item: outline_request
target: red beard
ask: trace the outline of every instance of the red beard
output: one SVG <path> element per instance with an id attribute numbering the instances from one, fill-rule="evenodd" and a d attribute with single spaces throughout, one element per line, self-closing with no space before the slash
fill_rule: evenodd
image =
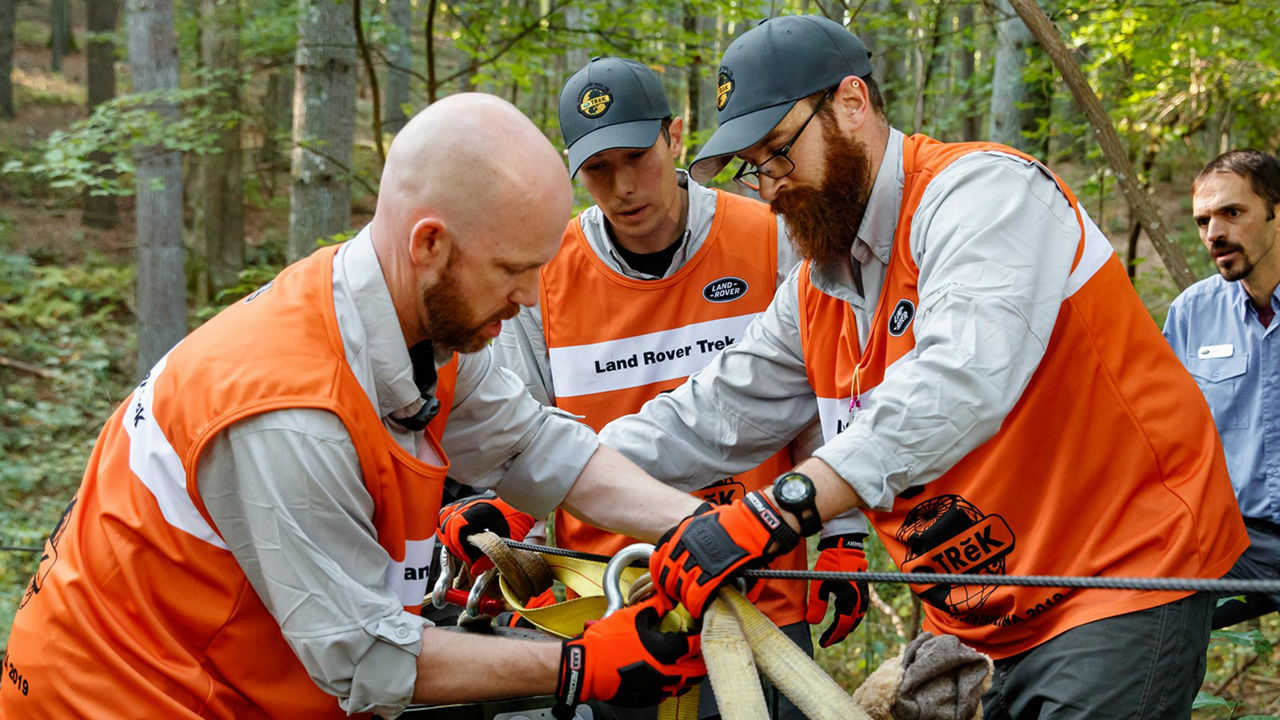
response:
<path id="1" fill-rule="evenodd" d="M 865 144 L 838 133 L 825 116 L 819 116 L 827 146 L 824 155 L 826 163 L 824 180 L 819 188 L 797 187 L 779 192 L 770 204 L 771 210 L 784 217 L 793 246 L 801 256 L 822 267 L 848 258 L 866 209 L 871 187 L 870 158 Z"/>

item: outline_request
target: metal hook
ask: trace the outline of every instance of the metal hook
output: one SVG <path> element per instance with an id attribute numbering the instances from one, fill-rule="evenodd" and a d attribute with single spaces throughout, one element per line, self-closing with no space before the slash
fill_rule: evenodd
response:
<path id="1" fill-rule="evenodd" d="M 649 543 L 635 543 L 620 550 L 606 565 L 603 582 L 607 607 L 604 618 L 622 608 L 625 601 L 621 590 L 620 583 L 622 571 L 636 560 L 649 558 L 656 546 Z"/>
<path id="2" fill-rule="evenodd" d="M 451 587 L 457 572 L 458 568 L 448 550 L 441 544 L 439 557 L 441 572 L 434 585 L 431 597 L 433 606 L 437 609 L 443 609 L 447 604 L 446 596 L 447 590 Z"/>
<path id="3" fill-rule="evenodd" d="M 480 607 L 482 599 L 489 585 L 497 577 L 498 573 L 496 568 L 490 568 L 482 573 L 475 581 L 467 598 L 465 609 L 466 616 L 477 617 L 481 615 Z"/>

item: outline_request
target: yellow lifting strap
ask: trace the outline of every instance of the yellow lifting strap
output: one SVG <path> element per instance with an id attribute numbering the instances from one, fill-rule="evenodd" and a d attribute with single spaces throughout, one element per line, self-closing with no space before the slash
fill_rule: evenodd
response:
<path id="1" fill-rule="evenodd" d="M 769 720 L 759 676 L 760 672 L 812 720 L 871 720 L 869 716 L 809 657 L 736 589 L 724 588 L 703 619 L 702 650 L 721 715 L 725 720 Z M 499 586 L 507 603 L 533 625 L 558 636 L 570 637 L 582 632 L 585 622 L 603 617 L 607 604 L 604 594 L 605 563 L 555 555 L 538 554 L 554 577 L 580 597 L 547 607 L 525 608 L 530 592 L 535 593 L 547 586 L 525 580 L 531 574 L 541 573 L 518 566 L 540 564 L 511 551 L 498 537 L 473 536 L 473 542 L 493 559 L 500 572 Z M 698 698 L 696 688 L 688 694 L 664 702 L 659 709 L 659 720 L 696 717 Z M 624 598 L 647 573 L 645 568 L 627 568 L 622 571 L 619 584 Z M 687 629 L 692 621 L 682 606 L 665 616 L 662 625 L 664 630 Z"/>
<path id="2" fill-rule="evenodd" d="M 735 588 L 724 587 L 704 617 L 701 636 L 703 656 L 722 717 L 733 720 L 769 720 L 758 675 L 763 674 L 811 720 L 872 720 L 817 664 Z"/>

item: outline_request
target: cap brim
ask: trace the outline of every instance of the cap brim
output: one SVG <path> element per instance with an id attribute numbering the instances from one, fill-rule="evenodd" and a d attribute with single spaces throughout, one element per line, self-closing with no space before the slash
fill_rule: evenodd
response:
<path id="1" fill-rule="evenodd" d="M 689 169 L 690 174 L 698 183 L 705 183 L 717 175 L 730 161 L 735 154 L 758 143 L 780 122 L 799 100 L 795 99 L 739 116 L 722 123 L 696 156 Z"/>
<path id="2" fill-rule="evenodd" d="M 575 175 L 582 164 L 595 154 L 608 150 L 622 148 L 648 148 L 656 142 L 662 123 L 662 119 L 647 119 L 601 127 L 582 136 L 572 145 L 568 147 L 569 172 L 571 177 Z"/>

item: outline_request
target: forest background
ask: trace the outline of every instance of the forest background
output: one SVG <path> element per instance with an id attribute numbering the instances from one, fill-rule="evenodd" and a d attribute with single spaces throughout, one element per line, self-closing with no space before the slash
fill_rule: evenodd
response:
<path id="1" fill-rule="evenodd" d="M 948 140 L 991 139 L 1031 151 L 1066 179 L 1116 246 L 1156 323 L 1186 279 L 1212 273 L 1190 218 L 1189 183 L 1198 167 L 1225 149 L 1248 146 L 1273 151 L 1280 136 L 1280 3 L 1231 0 L 1053 0 L 1040 3 L 1118 135 L 1117 151 L 1130 170 L 1103 156 L 1106 133 L 1090 124 L 1054 63 L 1006 0 L 256 0 L 0 0 L 0 550 L 0 648 L 39 553 L 35 552 L 74 492 L 99 428 L 143 371 L 186 332 L 320 244 L 344 240 L 369 218 L 386 145 L 408 116 L 436 98 L 466 89 L 495 93 L 518 105 L 560 147 L 555 98 L 568 75 L 598 54 L 646 61 L 662 76 L 675 112 L 685 117 L 687 162 L 714 128 L 715 74 L 726 43 L 766 15 L 820 13 L 845 24 L 866 42 L 895 127 Z M 1280 620 L 1273 616 L 1215 634 L 1196 718 L 1273 717 L 1280 713 Z M 845 687 L 853 687 L 918 630 L 920 608 L 903 585 L 879 585 L 866 621 L 846 642 L 817 656 Z M 1118 179 L 1139 182 L 1171 244 L 1157 255 Z M 893 569 L 882 550 L 873 547 L 872 568 Z M 713 184 L 734 191 L 726 172 Z M 591 202 L 577 187 L 578 209 Z"/>

